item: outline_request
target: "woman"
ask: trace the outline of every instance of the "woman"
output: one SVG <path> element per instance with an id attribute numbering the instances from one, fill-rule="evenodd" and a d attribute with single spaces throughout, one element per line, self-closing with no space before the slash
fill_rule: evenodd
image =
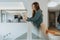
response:
<path id="1" fill-rule="evenodd" d="M 32 17 L 31 18 L 27 18 L 27 21 L 31 21 L 34 25 L 35 26 L 39 29 L 40 25 L 43 21 L 43 18 L 42 11 L 39 6 L 39 3 L 38 2 L 34 2 L 32 5 L 32 9 L 33 13 L 32 11 Z"/>

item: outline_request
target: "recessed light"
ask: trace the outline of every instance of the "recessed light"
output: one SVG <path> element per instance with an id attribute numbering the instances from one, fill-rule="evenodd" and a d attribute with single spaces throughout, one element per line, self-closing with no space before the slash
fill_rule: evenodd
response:
<path id="1" fill-rule="evenodd" d="M 52 2 L 54 1 L 48 3 L 48 7 L 55 7 L 59 4 L 56 2 Z"/>

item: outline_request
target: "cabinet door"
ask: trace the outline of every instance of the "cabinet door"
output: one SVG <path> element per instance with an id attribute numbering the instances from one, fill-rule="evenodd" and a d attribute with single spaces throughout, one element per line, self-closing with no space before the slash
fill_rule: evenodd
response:
<path id="1" fill-rule="evenodd" d="M 48 19 L 49 23 L 49 27 L 56 27 L 56 13 L 54 12 L 49 12 Z"/>

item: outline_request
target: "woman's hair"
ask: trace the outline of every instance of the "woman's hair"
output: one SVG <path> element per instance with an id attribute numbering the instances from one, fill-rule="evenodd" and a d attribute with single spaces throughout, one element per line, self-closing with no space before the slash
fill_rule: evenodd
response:
<path id="1" fill-rule="evenodd" d="M 35 2 L 31 5 L 33 6 L 34 5 L 37 12 L 39 9 L 40 9 L 39 4 L 38 2 Z M 36 16 L 35 15 L 35 10 L 33 10 L 32 17 Z"/>
<path id="2" fill-rule="evenodd" d="M 59 13 L 57 20 L 57 21 L 60 25 L 60 15 Z"/>

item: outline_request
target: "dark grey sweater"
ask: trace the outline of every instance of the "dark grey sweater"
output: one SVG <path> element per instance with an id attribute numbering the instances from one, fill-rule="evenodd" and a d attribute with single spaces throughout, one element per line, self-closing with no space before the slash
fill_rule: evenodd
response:
<path id="1" fill-rule="evenodd" d="M 42 12 L 43 11 L 39 10 L 37 11 L 36 11 L 35 15 L 32 19 L 32 17 L 27 19 L 27 21 L 31 21 L 34 25 L 35 26 L 38 28 L 39 28 L 41 23 L 43 22 L 43 17 Z"/>

